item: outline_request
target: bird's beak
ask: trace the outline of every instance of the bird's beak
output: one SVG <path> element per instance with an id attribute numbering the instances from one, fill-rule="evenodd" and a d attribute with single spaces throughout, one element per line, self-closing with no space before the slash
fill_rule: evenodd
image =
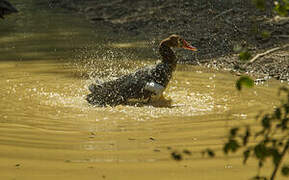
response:
<path id="1" fill-rule="evenodd" d="M 183 48 L 186 49 L 194 51 L 197 51 L 197 48 L 193 46 L 190 45 L 187 41 L 183 40 Z"/>

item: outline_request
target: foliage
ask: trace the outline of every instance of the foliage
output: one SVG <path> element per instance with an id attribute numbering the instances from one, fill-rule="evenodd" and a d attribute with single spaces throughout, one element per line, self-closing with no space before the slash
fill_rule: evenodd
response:
<path id="1" fill-rule="evenodd" d="M 183 155 L 180 153 L 176 151 L 172 151 L 174 152 L 171 152 L 171 156 L 174 160 L 179 161 L 181 161 L 183 159 Z"/>
<path id="2" fill-rule="evenodd" d="M 237 90 L 240 90 L 238 91 L 242 90 L 242 87 L 245 86 L 249 88 L 252 88 L 254 85 L 254 79 L 253 81 L 250 77 L 246 76 L 241 76 L 236 82 L 236 86 Z"/>
<path id="3" fill-rule="evenodd" d="M 256 175 L 251 179 L 258 180 L 274 180 L 279 169 L 283 176 L 289 176 L 289 165 L 281 162 L 289 151 L 289 88 L 284 87 L 280 89 L 280 94 L 284 92 L 287 96 L 285 100 L 281 101 L 281 105 L 274 109 L 273 113 L 259 114 L 256 118 L 262 130 L 257 131 L 252 129 L 250 125 L 240 126 L 231 128 L 227 140 L 223 146 L 223 153 L 226 154 L 239 152 L 241 149 L 243 157 L 243 164 L 246 164 L 248 160 L 253 158 L 257 160 L 259 170 Z M 275 0 L 273 9 L 279 16 L 288 16 L 289 6 L 289 0 Z M 250 87 L 254 87 L 254 82 L 249 76 L 241 76 L 236 82 L 236 88 L 240 91 L 243 86 Z M 259 174 L 262 168 L 269 158 L 274 168 L 270 178 Z M 239 53 L 239 59 L 245 61 L 249 60 L 251 56 L 250 52 L 238 45 L 234 47 L 234 51 Z M 265 10 L 266 6 L 266 0 L 252 0 L 258 9 Z M 203 156 L 207 155 L 209 157 L 215 157 L 215 153 L 214 150 L 207 148 L 201 152 Z M 269 39 L 271 36 L 271 32 L 264 30 L 260 34 L 263 39 Z M 175 158 L 175 152 L 172 152 L 172 157 L 176 160 L 182 160 L 182 154 L 182 153 L 177 153 L 181 158 Z M 187 153 L 183 152 L 183 155 Z M 190 156 L 190 153 L 186 154 Z"/>
<path id="4" fill-rule="evenodd" d="M 203 156 L 208 155 L 208 157 L 215 157 L 215 152 L 211 149 L 208 148 L 206 149 L 205 150 L 201 152 Z"/>
<path id="5" fill-rule="evenodd" d="M 239 53 L 239 59 L 242 61 L 246 61 L 250 59 L 251 57 L 251 53 L 248 51 L 249 50 L 243 47 L 239 44 L 236 44 L 233 49 L 235 51 L 233 52 Z"/>
<path id="6" fill-rule="evenodd" d="M 282 160 L 286 154 L 289 150 L 289 89 L 284 87 L 280 89 L 280 93 L 283 92 L 287 94 L 287 99 L 278 107 L 270 114 L 259 115 L 257 119 L 262 129 L 256 132 L 252 131 L 249 125 L 243 127 L 241 126 L 235 127 L 231 129 L 228 138 L 227 142 L 224 144 L 223 151 L 225 154 L 234 153 L 243 148 L 243 162 L 245 165 L 249 158 L 254 158 L 258 160 L 258 166 L 260 170 L 264 166 L 265 160 L 270 159 L 274 167 L 270 180 L 273 180 L 275 177 L 278 170 L 282 164 Z M 285 176 L 289 176 L 289 165 L 283 165 L 281 169 L 281 173 Z M 252 179 L 269 179 L 266 177 L 258 174 Z M 250 139 L 258 139 L 258 141 L 253 143 L 248 144 Z"/>
<path id="7" fill-rule="evenodd" d="M 281 174 L 284 176 L 289 176 L 289 165 L 282 163 L 282 159 L 288 154 L 289 150 L 289 89 L 285 87 L 281 87 L 279 93 L 279 95 L 284 92 L 286 95 L 286 100 L 281 101 L 281 105 L 275 108 L 273 112 L 264 114 L 259 114 L 256 118 L 260 125 L 261 129 L 257 131 L 251 129 L 250 125 L 240 126 L 234 127 L 230 129 L 227 142 L 224 143 L 223 148 L 223 154 L 235 153 L 241 150 L 243 157 L 243 164 L 247 163 L 248 159 L 253 158 L 258 161 L 258 166 L 259 170 L 256 175 L 251 179 L 258 180 L 268 180 L 269 178 L 265 176 L 260 175 L 260 170 L 264 165 L 267 159 L 271 159 L 271 162 L 274 168 L 270 178 L 270 180 L 274 180 L 279 169 L 281 169 Z M 183 155 L 191 155 L 191 151 L 185 150 L 181 153 L 174 151 L 171 154 L 174 159 L 178 161 L 183 160 Z M 207 148 L 201 152 L 203 156 L 208 155 L 208 157 L 215 157 L 215 153 L 214 150 Z M 248 82 L 254 84 L 251 78 L 242 76 L 239 80 L 242 88 L 242 84 L 247 84 Z"/>
<path id="8" fill-rule="evenodd" d="M 285 165 L 283 166 L 281 171 L 284 176 L 289 176 L 289 165 Z"/>
<path id="9" fill-rule="evenodd" d="M 289 6 L 289 0 L 277 0 L 275 1 L 274 2 L 274 8 L 273 8 L 276 13 L 281 16 L 288 16 Z M 261 10 L 265 10 L 266 6 L 266 0 L 252 0 L 253 4 L 255 4 L 256 7 Z"/>
<path id="10" fill-rule="evenodd" d="M 267 31 L 268 30 L 264 30 L 261 32 L 261 36 L 263 39 L 267 39 L 271 37 L 271 32 Z"/>
<path id="11" fill-rule="evenodd" d="M 251 58 L 251 54 L 246 50 L 243 50 L 243 51 L 239 53 L 239 59 L 243 61 L 249 60 Z"/>
<path id="12" fill-rule="evenodd" d="M 171 154 L 171 158 L 177 161 L 180 161 L 184 159 L 182 158 L 186 155 L 190 155 L 193 153 L 190 151 L 185 149 L 181 152 L 180 152 L 176 150 L 172 150 L 173 151 L 169 154 Z M 168 148 L 170 151 L 171 149 L 172 148 Z"/>
<path id="13" fill-rule="evenodd" d="M 265 0 L 252 0 L 252 1 L 258 9 L 265 10 Z"/>
<path id="14" fill-rule="evenodd" d="M 274 10 L 281 16 L 286 16 L 288 15 L 289 7 L 289 0 L 283 0 L 281 1 L 275 1 L 275 5 Z"/>

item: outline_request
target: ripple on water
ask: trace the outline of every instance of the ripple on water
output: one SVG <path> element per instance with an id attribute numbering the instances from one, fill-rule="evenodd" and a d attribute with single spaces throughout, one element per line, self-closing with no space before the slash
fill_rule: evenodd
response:
<path id="1" fill-rule="evenodd" d="M 70 75 L 75 72 L 72 66 L 63 70 L 63 64 L 54 65 L 43 63 L 39 65 L 32 63 L 16 67 L 11 66 L 10 73 L 0 73 L 0 80 L 1 88 L 0 121 L 1 140 L 2 145 L 41 149 L 44 151 L 48 149 L 75 150 L 82 152 L 90 151 L 93 155 L 87 158 L 80 154 L 69 161 L 74 162 L 141 162 L 160 161 L 168 158 L 167 153 L 161 155 L 155 154 L 152 148 L 167 152 L 166 147 L 189 148 L 196 149 L 210 145 L 214 145 L 224 137 L 224 126 L 233 119 L 245 121 L 251 116 L 248 111 L 248 104 L 255 107 L 260 104 L 266 104 L 266 102 L 258 102 L 260 93 L 253 93 L 242 97 L 234 91 L 234 79 L 227 74 L 206 72 L 202 71 L 195 72 L 194 68 L 178 69 L 165 93 L 165 99 L 171 100 L 171 104 L 159 104 L 155 103 L 143 104 L 122 105 L 115 107 L 93 107 L 86 102 L 85 97 L 88 92 L 87 87 L 92 81 Z M 228 109 L 232 112 L 232 116 L 227 116 Z M 251 102 L 252 97 L 256 98 Z"/>

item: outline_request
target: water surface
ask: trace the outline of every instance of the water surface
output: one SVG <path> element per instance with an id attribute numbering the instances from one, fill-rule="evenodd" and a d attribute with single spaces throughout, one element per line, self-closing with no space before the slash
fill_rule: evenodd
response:
<path id="1" fill-rule="evenodd" d="M 272 79 L 251 89 L 246 89 L 242 92 L 237 92 L 234 85 L 236 77 L 227 72 L 218 72 L 214 70 L 186 65 L 179 65 L 165 93 L 166 100 L 171 100 L 170 104 L 161 105 L 157 103 L 100 108 L 90 106 L 85 100 L 88 85 L 92 82 L 94 77 L 104 80 L 108 80 L 155 62 L 157 57 L 149 60 L 139 53 L 154 48 L 140 37 L 136 40 L 128 36 L 126 42 L 100 29 L 93 29 L 81 16 L 58 10 L 46 10 L 40 9 L 29 15 L 9 17 L 1 27 L 0 49 L 1 54 L 0 69 L 0 173 L 1 179 L 104 179 L 169 179 L 233 179 L 246 179 L 254 175 L 257 168 L 254 161 L 243 167 L 240 155 L 224 157 L 221 152 L 222 144 L 229 128 L 240 123 L 256 125 L 255 116 L 260 110 L 269 111 L 280 101 L 277 95 L 279 86 L 286 85 Z M 169 148 L 179 151 L 187 149 L 193 152 L 191 156 L 186 156 L 184 161 L 176 162 L 171 159 Z M 208 147 L 217 150 L 218 159 L 201 158 L 200 151 Z M 34 1 L 28 1 L 28 5 L 18 1 L 14 4 L 25 12 L 36 6 Z M 36 16 L 40 16 L 40 21 Z"/>

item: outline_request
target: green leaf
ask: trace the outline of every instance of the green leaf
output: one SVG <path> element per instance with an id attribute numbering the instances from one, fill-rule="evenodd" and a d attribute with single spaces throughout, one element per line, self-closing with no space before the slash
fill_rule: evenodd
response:
<path id="1" fill-rule="evenodd" d="M 239 147 L 240 147 L 239 143 L 235 140 L 231 140 L 230 143 L 230 147 L 232 151 L 232 152 L 236 152 Z"/>
<path id="2" fill-rule="evenodd" d="M 271 122 L 271 120 L 268 115 L 265 115 L 262 119 L 262 125 L 264 129 L 266 129 L 270 128 Z"/>
<path id="3" fill-rule="evenodd" d="M 251 54 L 247 51 L 243 51 L 239 53 L 239 59 L 243 61 L 246 61 L 250 59 L 251 58 Z"/>
<path id="4" fill-rule="evenodd" d="M 257 158 L 258 159 L 262 160 L 266 158 L 264 157 L 267 157 L 270 152 L 268 150 L 263 143 L 256 145 L 254 149 L 254 153 Z"/>
<path id="5" fill-rule="evenodd" d="M 233 137 L 235 137 L 237 133 L 237 131 L 240 129 L 238 128 L 232 128 L 230 131 L 230 135 Z"/>
<path id="6" fill-rule="evenodd" d="M 223 152 L 226 154 L 228 154 L 229 151 L 236 152 L 239 147 L 240 149 L 240 147 L 239 143 L 235 140 L 234 139 L 230 139 L 229 142 L 227 142 L 223 148 Z"/>
<path id="7" fill-rule="evenodd" d="M 287 6 L 289 6 L 289 0 L 283 0 L 284 3 L 286 4 Z M 289 7 L 288 7 L 289 8 Z"/>
<path id="8" fill-rule="evenodd" d="M 267 39 L 271 37 L 271 32 L 265 30 L 261 32 L 261 35 L 263 39 Z"/>
<path id="9" fill-rule="evenodd" d="M 243 164 L 247 164 L 246 163 L 250 155 L 250 150 L 247 150 L 243 152 L 244 160 L 243 159 Z"/>
<path id="10" fill-rule="evenodd" d="M 289 165 L 284 165 L 281 170 L 283 176 L 289 176 Z"/>
<path id="11" fill-rule="evenodd" d="M 249 88 L 252 88 L 254 86 L 254 82 L 250 77 L 246 76 L 241 76 L 236 82 L 236 86 L 237 90 L 241 91 L 242 87 L 245 86 Z"/>
<path id="12" fill-rule="evenodd" d="M 177 161 L 181 161 L 183 159 L 181 154 L 177 152 L 172 152 L 171 155 L 172 158 Z"/>
<path id="13" fill-rule="evenodd" d="M 210 149 L 207 149 L 207 154 L 208 152 L 209 157 L 214 157 L 215 155 L 214 151 Z"/>
<path id="14" fill-rule="evenodd" d="M 265 9 L 265 0 L 253 0 L 253 2 L 258 9 L 263 10 Z"/>
<path id="15" fill-rule="evenodd" d="M 275 6 L 274 10 L 281 16 L 287 16 L 288 14 L 288 5 L 284 4 L 281 5 L 280 3 L 277 3 Z"/>
<path id="16" fill-rule="evenodd" d="M 208 148 L 206 150 L 202 151 L 202 156 L 205 156 L 205 154 L 208 154 L 209 157 L 214 157 L 215 156 L 215 152 L 212 150 Z"/>

